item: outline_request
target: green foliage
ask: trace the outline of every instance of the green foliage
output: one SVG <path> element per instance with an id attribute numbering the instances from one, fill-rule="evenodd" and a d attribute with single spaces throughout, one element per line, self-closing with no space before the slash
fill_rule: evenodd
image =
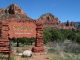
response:
<path id="1" fill-rule="evenodd" d="M 75 41 L 77 37 L 75 32 L 74 31 L 70 31 L 67 37 L 67 39 Z"/>
<path id="2" fill-rule="evenodd" d="M 78 31 L 77 36 L 76 42 L 80 43 L 80 31 L 79 33 Z"/>
<path id="3" fill-rule="evenodd" d="M 35 40 L 34 38 L 28 38 L 22 37 L 24 38 L 17 38 L 17 41 L 18 39 L 20 43 L 28 45 L 32 45 L 32 43 L 36 41 Z"/>
<path id="4" fill-rule="evenodd" d="M 46 28 L 44 31 L 44 43 L 47 43 L 53 41 L 62 42 L 67 39 L 70 40 L 80 43 L 80 31 L 78 30 L 79 31 L 71 30 L 62 30 L 64 29 L 58 30 L 54 29 L 49 27 L 50 28 Z"/>
<path id="5" fill-rule="evenodd" d="M 64 35 L 60 32 L 62 31 L 56 30 L 55 29 L 48 27 L 50 28 L 46 28 L 44 31 L 44 43 L 46 43 L 52 41 L 60 41 L 64 39 L 63 37 Z"/>
<path id="6" fill-rule="evenodd" d="M 27 45 L 31 45 L 35 42 L 35 38 L 31 37 L 33 38 L 28 38 L 22 37 L 24 38 L 20 38 L 14 39 L 16 38 L 12 39 L 13 44 L 14 43 L 17 43 L 17 47 L 19 47 L 20 44 Z"/>
<path id="7" fill-rule="evenodd" d="M 51 39 L 52 34 L 50 32 L 51 28 L 46 28 L 48 29 L 45 29 L 43 33 L 44 35 L 44 43 L 48 43 Z"/>
<path id="8" fill-rule="evenodd" d="M 52 30 L 50 31 L 52 35 L 51 38 L 52 38 L 51 41 L 61 41 L 63 36 L 60 31 L 59 33 L 59 31 L 60 30 Z"/>

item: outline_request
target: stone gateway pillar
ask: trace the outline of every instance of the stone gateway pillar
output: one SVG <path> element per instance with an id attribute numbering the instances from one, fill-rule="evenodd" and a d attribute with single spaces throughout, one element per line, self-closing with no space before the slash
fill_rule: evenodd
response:
<path id="1" fill-rule="evenodd" d="M 44 51 L 44 46 L 43 48 L 44 44 L 43 40 L 44 42 L 43 37 L 43 25 L 39 23 L 37 23 L 36 26 L 37 26 L 36 29 L 36 36 L 35 47 L 32 48 L 32 51 L 35 52 L 40 52 Z"/>
<path id="2" fill-rule="evenodd" d="M 1 30 L 0 35 L 1 33 L 0 40 L 0 53 L 4 54 L 7 58 L 7 60 L 10 60 L 10 51 L 11 53 L 10 46 L 10 41 L 8 37 L 9 37 L 8 31 L 9 31 L 8 23 L 0 22 L 1 23 L 0 26 L 0 32 Z"/>

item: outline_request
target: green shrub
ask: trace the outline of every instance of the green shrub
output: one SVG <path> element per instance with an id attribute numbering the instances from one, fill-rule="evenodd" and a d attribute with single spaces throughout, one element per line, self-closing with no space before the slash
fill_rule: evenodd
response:
<path id="1" fill-rule="evenodd" d="M 35 38 L 28 38 L 22 37 L 24 38 L 20 38 L 14 39 L 16 38 L 12 39 L 13 44 L 13 46 L 15 42 L 17 47 L 18 47 L 22 45 L 33 45 L 31 44 L 35 43 Z"/>
<path id="2" fill-rule="evenodd" d="M 73 42 L 77 42 L 80 43 L 80 31 L 78 30 L 69 30 L 59 29 L 61 30 L 54 29 L 49 27 L 49 28 L 44 29 L 44 42 L 45 44 L 49 42 L 57 41 L 58 42 L 62 42 L 67 39 L 73 41 Z"/>

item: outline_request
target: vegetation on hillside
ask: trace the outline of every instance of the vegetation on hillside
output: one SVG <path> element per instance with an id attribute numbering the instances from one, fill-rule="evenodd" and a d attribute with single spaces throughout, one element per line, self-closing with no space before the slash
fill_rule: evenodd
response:
<path id="1" fill-rule="evenodd" d="M 75 42 L 80 43 L 80 31 L 78 30 L 62 30 L 64 29 L 58 30 L 54 29 L 49 27 L 50 28 L 46 28 L 44 31 L 44 42 L 45 40 L 44 44 L 45 43 L 53 41 L 62 42 L 67 39 L 72 41 Z"/>
<path id="2" fill-rule="evenodd" d="M 46 46 L 47 52 L 49 55 L 49 60 L 80 60 L 80 31 L 78 30 L 62 30 L 64 29 L 58 30 L 54 29 L 49 27 L 50 28 L 46 28 L 44 31 L 44 42 L 47 47 Z"/>

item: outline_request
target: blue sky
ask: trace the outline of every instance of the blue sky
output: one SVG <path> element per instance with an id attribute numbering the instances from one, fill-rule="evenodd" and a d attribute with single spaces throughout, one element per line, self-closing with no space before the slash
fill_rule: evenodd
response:
<path id="1" fill-rule="evenodd" d="M 75 21 L 75 22 L 79 21 L 80 23 L 80 0 L 0 0 L 0 8 L 5 8 L 9 5 L 13 3 L 15 3 L 21 7 L 28 16 L 34 19 L 40 18 L 39 17 L 43 14 L 49 12 L 53 14 L 54 15 L 59 18 L 60 21 L 64 22 L 68 20 L 71 21 Z"/>

